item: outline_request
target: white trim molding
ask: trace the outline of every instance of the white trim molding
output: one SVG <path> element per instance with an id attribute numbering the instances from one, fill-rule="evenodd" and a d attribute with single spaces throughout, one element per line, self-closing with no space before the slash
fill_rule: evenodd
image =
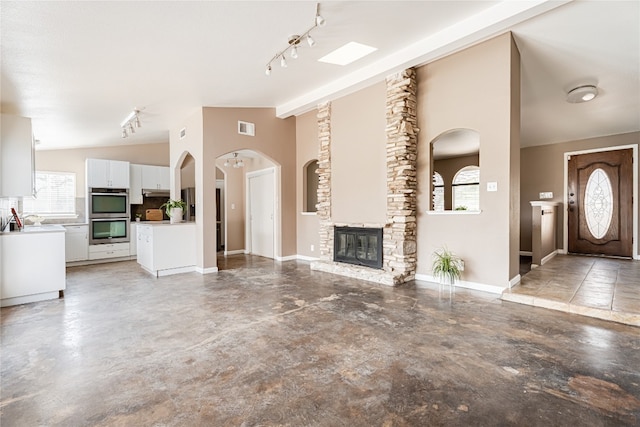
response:
<path id="1" fill-rule="evenodd" d="M 558 250 L 554 250 L 554 251 L 547 255 L 541 259 L 541 264 L 539 265 L 544 265 L 545 263 L 549 261 L 553 258 L 558 254 Z"/>
<path id="2" fill-rule="evenodd" d="M 205 268 L 197 267 L 196 266 L 195 271 L 203 275 L 207 274 L 216 273 L 219 271 L 218 267 L 213 267 Z"/>
<path id="3" fill-rule="evenodd" d="M 531 256 L 533 255 L 531 251 L 523 251 L 521 250 L 519 254 L 521 255 L 519 256 Z"/>
<path id="4" fill-rule="evenodd" d="M 313 262 L 313 261 L 317 261 L 320 259 L 317 257 L 312 257 L 298 254 L 297 256 L 296 256 L 298 260 Z"/>
<path id="5" fill-rule="evenodd" d="M 225 249 L 224 254 L 225 257 L 231 255 L 243 254 L 247 254 L 250 252 L 248 252 L 244 249 L 240 249 L 238 250 L 226 251 Z"/>
<path id="6" fill-rule="evenodd" d="M 500 295 L 508 288 L 499 286 L 486 284 L 475 282 L 466 281 L 458 280 L 454 285 L 454 287 L 470 289 L 486 292 Z M 431 275 L 425 274 L 416 274 L 415 279 L 417 288 L 423 287 L 417 282 L 421 281 L 439 284 L 439 280 Z M 521 276 L 517 276 L 519 282 Z"/>
<path id="7" fill-rule="evenodd" d="M 279 257 L 281 256 L 276 256 L 275 259 L 277 261 L 282 262 L 286 261 L 297 260 L 298 256 L 299 255 L 288 255 L 290 256 Z"/>

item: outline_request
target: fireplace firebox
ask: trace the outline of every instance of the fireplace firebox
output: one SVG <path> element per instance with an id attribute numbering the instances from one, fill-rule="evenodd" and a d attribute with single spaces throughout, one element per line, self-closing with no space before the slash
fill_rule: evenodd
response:
<path id="1" fill-rule="evenodd" d="M 334 261 L 369 267 L 378 269 L 382 269 L 383 253 L 382 247 L 383 237 L 383 228 L 338 227 L 334 227 Z"/>

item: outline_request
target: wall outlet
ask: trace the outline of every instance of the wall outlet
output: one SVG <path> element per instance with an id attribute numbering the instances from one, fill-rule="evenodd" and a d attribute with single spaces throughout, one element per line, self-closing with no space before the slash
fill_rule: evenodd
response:
<path id="1" fill-rule="evenodd" d="M 487 182 L 487 191 L 490 192 L 496 192 L 498 189 L 498 183 L 496 182 Z"/>
<path id="2" fill-rule="evenodd" d="M 310 251 L 313 252 L 314 252 L 315 247 L 312 243 L 310 246 Z"/>
<path id="3" fill-rule="evenodd" d="M 542 199 L 552 199 L 553 197 L 553 193 L 551 192 L 541 192 L 539 193 L 539 197 L 542 201 Z"/>
<path id="4" fill-rule="evenodd" d="M 233 202 L 231 205 L 231 209 L 234 210 L 235 209 L 235 205 Z"/>

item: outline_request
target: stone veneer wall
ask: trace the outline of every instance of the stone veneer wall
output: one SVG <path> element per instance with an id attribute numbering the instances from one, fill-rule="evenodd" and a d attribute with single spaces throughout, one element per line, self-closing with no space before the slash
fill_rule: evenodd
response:
<path id="1" fill-rule="evenodd" d="M 389 285 L 397 285 L 415 278 L 416 266 L 417 231 L 416 227 L 417 183 L 417 90 L 416 74 L 414 69 L 408 69 L 387 77 L 386 113 L 387 155 L 387 216 L 385 225 L 365 224 L 337 224 L 331 222 L 331 114 L 330 103 L 320 104 L 318 110 L 319 140 L 320 144 L 318 173 L 319 177 L 317 214 L 320 221 L 320 260 L 312 263 L 311 268 Z M 335 226 L 370 227 L 383 227 L 383 269 L 379 270 L 347 264 L 333 262 L 333 231 Z"/>

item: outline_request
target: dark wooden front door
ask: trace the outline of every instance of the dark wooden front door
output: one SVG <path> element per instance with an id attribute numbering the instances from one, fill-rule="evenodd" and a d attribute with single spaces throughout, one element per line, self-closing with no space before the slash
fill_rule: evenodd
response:
<path id="1" fill-rule="evenodd" d="M 568 251 L 572 253 L 631 257 L 633 225 L 632 199 L 633 177 L 632 167 L 633 153 L 632 149 L 610 151 L 576 155 L 571 156 L 568 162 Z"/>

